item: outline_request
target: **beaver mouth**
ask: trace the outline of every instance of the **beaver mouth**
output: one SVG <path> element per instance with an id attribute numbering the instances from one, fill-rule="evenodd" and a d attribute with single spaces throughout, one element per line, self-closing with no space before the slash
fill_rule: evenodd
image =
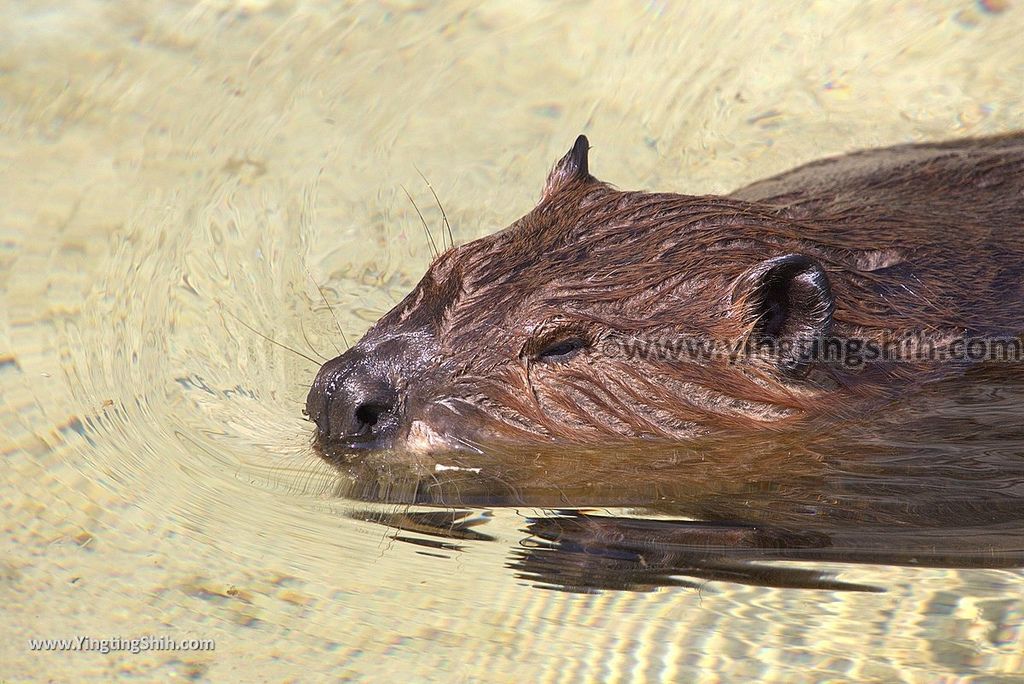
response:
<path id="1" fill-rule="evenodd" d="M 490 432 L 482 428 L 475 407 L 461 400 L 445 399 L 426 405 L 415 417 L 408 419 L 406 429 L 384 433 L 368 429 L 356 434 L 347 434 L 341 437 L 330 436 L 318 431 L 314 439 L 313 449 L 323 459 L 332 463 L 349 463 L 376 453 L 389 452 L 399 457 L 403 454 L 416 456 L 449 454 L 484 453 L 479 443 Z"/>
<path id="2" fill-rule="evenodd" d="M 322 451 L 346 451 L 355 454 L 368 451 L 386 450 L 392 448 L 394 440 L 389 437 L 382 437 L 368 431 L 365 435 L 360 434 L 347 436 L 343 439 L 332 438 L 328 439 L 317 438 L 314 443 L 314 447 Z"/>

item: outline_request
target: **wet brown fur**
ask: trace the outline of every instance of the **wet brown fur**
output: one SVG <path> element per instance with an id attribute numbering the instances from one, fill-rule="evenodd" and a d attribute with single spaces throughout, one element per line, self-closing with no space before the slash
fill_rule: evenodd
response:
<path id="1" fill-rule="evenodd" d="M 570 153 L 552 171 L 539 206 L 504 230 L 440 254 L 416 288 L 357 344 L 363 354 L 393 354 L 380 364 L 401 393 L 404 426 L 419 419 L 456 444 L 537 439 L 587 443 L 613 438 L 683 439 L 720 429 L 762 429 L 822 415 L 848 415 L 869 400 L 890 398 L 952 371 L 950 364 L 877 364 L 857 372 L 814 365 L 804 377 L 789 377 L 767 362 L 736 365 L 609 356 L 609 343 L 698 335 L 732 341 L 750 334 L 753 322 L 746 313 L 754 292 L 743 290 L 744 276 L 767 259 L 791 253 L 810 257 L 825 270 L 835 302 L 831 333 L 838 337 L 879 338 L 888 333 L 923 332 L 940 342 L 957 335 L 1018 335 L 1024 318 L 1024 134 L 872 150 L 815 162 L 720 197 L 620 191 L 588 175 L 586 160 Z M 589 345 L 565 362 L 547 363 L 532 358 L 546 343 L 576 334 Z M 413 340 L 404 346 L 385 344 L 398 338 Z"/>

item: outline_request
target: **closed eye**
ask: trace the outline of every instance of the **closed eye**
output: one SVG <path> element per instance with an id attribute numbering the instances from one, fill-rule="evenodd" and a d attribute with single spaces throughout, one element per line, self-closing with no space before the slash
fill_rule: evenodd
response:
<path id="1" fill-rule="evenodd" d="M 546 345 L 537 352 L 534 358 L 539 361 L 546 362 L 561 362 L 567 360 L 583 349 L 589 346 L 589 342 L 584 338 L 577 336 L 556 340 Z"/>

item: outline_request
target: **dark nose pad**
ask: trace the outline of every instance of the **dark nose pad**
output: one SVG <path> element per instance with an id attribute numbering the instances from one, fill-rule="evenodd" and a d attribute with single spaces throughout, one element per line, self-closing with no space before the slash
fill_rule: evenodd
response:
<path id="1" fill-rule="evenodd" d="M 337 401 L 337 416 L 332 416 L 331 425 L 340 425 L 345 436 L 360 439 L 375 439 L 385 436 L 386 432 L 396 427 L 394 420 L 397 396 L 390 388 L 382 384 L 375 383 L 370 388 L 362 388 L 346 397 L 338 397 L 330 402 L 332 406 L 328 411 L 329 415 L 335 413 L 333 406 Z"/>
<path id="2" fill-rule="evenodd" d="M 324 365 L 314 383 L 307 400 L 307 413 L 318 427 L 318 439 L 323 443 L 340 443 L 351 448 L 379 448 L 389 445 L 399 427 L 398 408 L 398 393 L 392 384 L 381 378 L 357 361 L 353 363 L 339 363 L 335 361 Z"/>

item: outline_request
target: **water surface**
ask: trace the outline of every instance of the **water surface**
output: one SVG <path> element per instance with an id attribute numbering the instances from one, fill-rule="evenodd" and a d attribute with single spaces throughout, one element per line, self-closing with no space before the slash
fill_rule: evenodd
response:
<path id="1" fill-rule="evenodd" d="M 257 681 L 321 679 L 439 681 L 906 680 L 1013 677 L 1024 671 L 1021 383 L 998 374 L 852 425 L 847 433 L 708 445 L 656 453 L 592 452 L 551 456 L 547 473 L 511 457 L 499 483 L 453 477 L 447 486 L 425 487 L 398 472 L 337 474 L 315 459 L 300 408 L 316 365 L 261 338 L 250 327 L 314 357 L 343 348 L 338 323 L 351 341 L 412 286 L 431 260 L 429 247 L 404 185 L 440 238 L 440 215 L 417 169 L 431 181 L 461 243 L 503 227 L 533 206 L 548 168 L 582 131 L 592 140 L 591 171 L 619 187 L 719 193 L 820 156 L 871 146 L 996 133 L 1024 128 L 1024 58 L 1019 48 L 1024 8 L 1006 2 L 720 4 L 545 2 L 351 4 L 254 0 L 154 4 L 17 2 L 0 6 L 0 420 L 2 529 L 0 678 L 78 681 L 122 677 Z M 32 653 L 29 638 L 165 635 L 214 638 L 216 652 Z"/>

